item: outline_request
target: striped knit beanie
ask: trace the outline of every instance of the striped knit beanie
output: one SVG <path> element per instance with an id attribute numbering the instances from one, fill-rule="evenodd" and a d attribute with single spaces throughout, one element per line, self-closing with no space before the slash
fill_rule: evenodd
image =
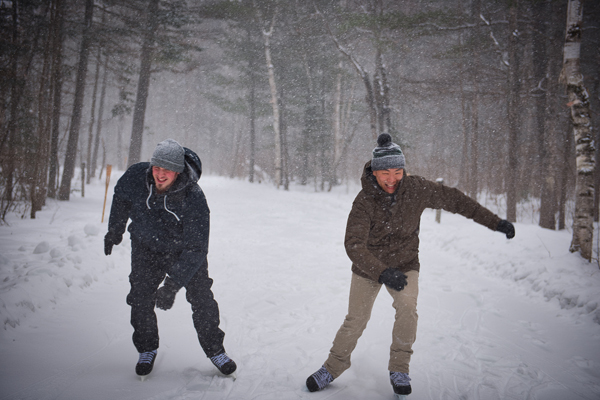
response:
<path id="1" fill-rule="evenodd" d="M 377 140 L 378 146 L 373 151 L 373 156 L 371 164 L 371 169 L 374 171 L 392 169 L 405 169 L 405 157 L 400 147 L 396 144 L 392 142 L 391 136 L 387 133 L 381 133 Z"/>
<path id="2" fill-rule="evenodd" d="M 166 139 L 158 144 L 152 156 L 150 163 L 151 166 L 155 166 L 179 173 L 184 172 L 185 152 L 182 146 L 176 141 L 172 139 Z"/>

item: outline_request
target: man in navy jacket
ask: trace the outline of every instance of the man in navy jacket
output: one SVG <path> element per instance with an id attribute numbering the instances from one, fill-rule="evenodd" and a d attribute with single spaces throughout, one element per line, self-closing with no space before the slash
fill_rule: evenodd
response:
<path id="1" fill-rule="evenodd" d="M 228 375 L 236 370 L 236 363 L 228 357 L 223 346 L 224 333 L 219 327 L 220 322 L 219 309 L 211 291 L 212 281 L 208 274 L 207 254 L 209 238 L 210 212 L 203 192 L 197 183 L 202 172 L 201 161 L 193 151 L 183 147 L 173 139 L 168 139 L 158 144 L 149 163 L 143 162 L 132 165 L 116 183 L 110 214 L 108 232 L 105 236 L 105 254 L 110 256 L 113 246 L 120 243 L 128 221 L 132 247 L 132 270 L 129 277 L 131 288 L 126 301 L 131 307 L 131 323 L 134 329 L 133 342 L 140 354 L 135 372 L 141 376 L 148 375 L 152 370 L 159 345 L 158 327 L 154 307 L 166 310 L 172 308 L 177 292 L 184 286 L 186 290 L 186 297 L 192 308 L 192 318 L 200 344 L 207 356 L 223 374 Z"/>

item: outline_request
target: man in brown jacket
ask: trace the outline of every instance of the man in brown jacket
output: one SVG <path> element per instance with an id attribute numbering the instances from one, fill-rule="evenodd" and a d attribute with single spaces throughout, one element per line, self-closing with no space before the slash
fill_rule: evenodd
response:
<path id="1" fill-rule="evenodd" d="M 379 135 L 378 145 L 373 151 L 373 159 L 366 164 L 361 178 L 362 188 L 355 200 L 348 219 L 344 246 L 352 263 L 352 275 L 348 313 L 334 340 L 329 356 L 322 367 L 307 379 L 306 384 L 310 392 L 321 390 L 350 367 L 352 353 L 370 318 L 372 306 L 383 284 L 393 298 L 393 306 L 396 310 L 389 364 L 390 380 L 396 394 L 406 395 L 411 393 L 409 364 L 416 335 L 418 315 L 416 311 L 420 263 L 418 259 L 420 218 L 426 208 L 441 209 L 460 214 L 490 229 L 504 233 L 509 240 L 515 236 L 514 225 L 502 219 L 457 189 L 444 186 L 417 176 L 405 176 L 405 158 L 399 146 L 393 142 L 389 133 Z"/>

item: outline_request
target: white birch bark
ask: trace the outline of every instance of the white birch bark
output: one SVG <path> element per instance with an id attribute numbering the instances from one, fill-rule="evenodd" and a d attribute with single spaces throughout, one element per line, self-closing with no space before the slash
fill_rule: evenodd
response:
<path id="1" fill-rule="evenodd" d="M 334 34 L 325 15 L 322 14 L 317 7 L 316 11 L 321 17 L 327 30 L 339 51 L 348 59 L 365 85 L 365 92 L 366 90 L 365 99 L 369 110 L 370 124 L 373 140 L 377 138 L 379 133 L 378 130 L 378 111 L 373 86 L 368 73 L 365 69 L 348 49 L 342 45 L 338 39 Z"/>
<path id="2" fill-rule="evenodd" d="M 563 68 L 561 72 L 561 82 L 566 84 L 570 111 L 576 150 L 576 166 L 577 172 L 575 210 L 573 225 L 573 234 L 570 251 L 574 252 L 579 251 L 582 257 L 591 261 L 593 245 L 593 208 L 594 190 L 595 148 L 592 133 L 590 117 L 589 98 L 580 69 L 580 50 L 583 16 L 583 9 L 581 0 L 569 0 L 568 7 L 566 33 L 563 57 Z"/>
<path id="3" fill-rule="evenodd" d="M 275 10 L 270 25 L 269 30 L 262 29 L 264 27 L 261 14 L 255 4 L 257 15 L 262 31 L 264 41 L 265 57 L 268 73 L 268 77 L 271 95 L 271 101 L 273 112 L 273 119 L 274 141 L 275 148 L 274 161 L 275 174 L 274 178 L 277 189 L 282 183 L 282 152 L 280 126 L 280 120 L 279 101 L 274 68 L 272 61 L 270 40 L 272 36 L 278 10 L 277 6 Z"/>

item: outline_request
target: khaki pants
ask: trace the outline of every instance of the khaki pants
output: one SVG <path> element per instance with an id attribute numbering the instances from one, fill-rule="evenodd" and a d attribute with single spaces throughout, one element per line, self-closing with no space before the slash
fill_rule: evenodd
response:
<path id="1" fill-rule="evenodd" d="M 348 313 L 334 340 L 329 356 L 324 365 L 335 379 L 351 366 L 351 355 L 370 318 L 373 305 L 382 285 L 353 273 L 351 284 Z M 418 292 L 418 279 L 419 273 L 415 271 L 410 271 L 406 274 L 408 283 L 402 291 L 396 291 L 386 287 L 393 299 L 393 306 L 396 310 L 395 319 L 392 335 L 392 344 L 390 350 L 389 371 L 409 373 L 409 364 L 412 353 L 412 345 L 416 339 L 417 322 L 418 318 L 416 309 Z"/>

